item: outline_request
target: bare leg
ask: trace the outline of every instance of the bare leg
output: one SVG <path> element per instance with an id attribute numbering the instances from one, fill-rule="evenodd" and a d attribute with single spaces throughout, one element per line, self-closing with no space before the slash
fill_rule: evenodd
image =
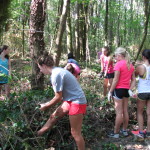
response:
<path id="1" fill-rule="evenodd" d="M 146 101 L 138 100 L 137 103 L 137 117 L 139 126 L 139 130 L 142 131 L 143 131 L 143 122 L 144 124 L 143 116 L 144 106 L 146 105 Z"/>
<path id="2" fill-rule="evenodd" d="M 109 78 L 111 79 L 108 79 L 108 87 L 107 85 L 108 91 L 109 91 L 111 87 L 113 80 L 113 78 Z M 114 99 L 112 97 L 111 102 L 115 103 L 114 102 Z"/>
<path id="3" fill-rule="evenodd" d="M 103 84 L 103 89 L 104 87 L 103 91 L 104 89 L 103 94 L 104 98 L 107 94 L 107 89 L 108 83 L 108 79 L 104 79 Z"/>
<path id="4" fill-rule="evenodd" d="M 148 100 L 147 103 L 147 132 L 150 132 L 150 100 Z"/>
<path id="5" fill-rule="evenodd" d="M 78 150 L 85 150 L 85 143 L 83 137 L 81 133 L 81 130 L 83 118 L 83 114 L 79 114 L 77 115 L 70 115 L 69 117 L 71 128 L 71 133 L 75 140 L 78 148 Z"/>
<path id="6" fill-rule="evenodd" d="M 114 133 L 119 133 L 120 127 L 123 122 L 123 100 L 116 100 L 114 97 L 115 105 L 116 115 L 115 126 Z"/>
<path id="7" fill-rule="evenodd" d="M 45 125 L 39 130 L 37 134 L 40 136 L 46 132 L 47 130 L 51 129 L 56 122 L 63 117 L 68 113 L 68 110 L 66 110 L 63 108 L 63 104 L 59 106 L 50 117 L 47 121 Z"/>
<path id="8" fill-rule="evenodd" d="M 112 86 L 113 78 L 109 78 L 111 79 L 108 79 L 108 90 L 110 90 L 111 84 Z"/>
<path id="9" fill-rule="evenodd" d="M 126 130 L 128 125 L 129 120 L 128 109 L 128 98 L 125 98 L 124 96 L 123 101 L 123 130 Z"/>

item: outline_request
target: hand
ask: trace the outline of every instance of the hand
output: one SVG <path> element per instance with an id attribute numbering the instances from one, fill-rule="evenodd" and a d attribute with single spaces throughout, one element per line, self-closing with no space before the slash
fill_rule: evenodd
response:
<path id="1" fill-rule="evenodd" d="M 104 72 L 100 72 L 99 77 L 102 78 L 104 77 Z"/>
<path id="2" fill-rule="evenodd" d="M 107 72 L 105 72 L 104 75 L 105 78 L 107 76 Z"/>
<path id="3" fill-rule="evenodd" d="M 132 97 L 133 97 L 134 94 L 133 93 L 131 90 L 128 90 L 129 96 Z"/>
<path id="4" fill-rule="evenodd" d="M 47 107 L 46 103 L 42 103 L 44 104 L 40 104 L 40 108 L 38 108 L 42 111 L 44 111 L 48 108 Z"/>
<path id="5" fill-rule="evenodd" d="M 135 98 L 137 98 L 137 95 L 135 94 L 130 90 L 128 90 L 129 96 Z"/>
<path id="6" fill-rule="evenodd" d="M 108 92 L 108 97 L 107 95 L 108 98 L 109 103 L 110 102 L 112 98 L 112 93 L 110 92 Z"/>

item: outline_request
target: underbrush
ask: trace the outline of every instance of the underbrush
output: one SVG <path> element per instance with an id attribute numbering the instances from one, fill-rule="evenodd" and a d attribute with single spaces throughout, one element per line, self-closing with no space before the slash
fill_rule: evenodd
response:
<path id="1" fill-rule="evenodd" d="M 47 111 L 43 112 L 39 110 L 39 104 L 43 102 L 49 101 L 54 95 L 53 91 L 51 87 L 47 87 L 44 91 L 36 91 L 30 90 L 30 83 L 27 74 L 29 74 L 30 67 L 26 63 L 26 70 L 19 72 L 14 72 L 12 85 L 14 90 L 11 94 L 10 100 L 0 101 L 0 149 L 5 150 L 42 150 L 50 148 L 55 148 L 55 150 L 76 150 L 76 145 L 72 137 L 70 132 L 70 128 L 68 116 L 65 116 L 64 118 L 57 122 L 55 126 L 41 137 L 37 137 L 37 132 L 45 123 L 51 114 L 59 104 L 51 108 Z M 103 89 L 102 84 L 102 80 L 98 78 L 97 74 L 99 71 L 98 65 L 91 64 L 92 69 L 88 68 L 82 70 L 80 81 L 79 81 L 85 93 L 88 103 L 87 112 L 84 117 L 82 131 L 84 137 L 86 142 L 86 146 L 91 150 L 102 150 L 100 149 L 109 150 L 109 149 L 116 150 L 121 149 L 110 142 L 109 143 L 105 142 L 101 143 L 101 141 L 105 141 L 108 129 L 109 130 L 114 128 L 115 113 L 113 103 L 108 103 L 106 98 L 104 101 L 102 98 L 102 93 Z M 137 125 L 136 116 L 135 101 L 133 100 L 129 108 L 130 119 L 130 124 Z"/>

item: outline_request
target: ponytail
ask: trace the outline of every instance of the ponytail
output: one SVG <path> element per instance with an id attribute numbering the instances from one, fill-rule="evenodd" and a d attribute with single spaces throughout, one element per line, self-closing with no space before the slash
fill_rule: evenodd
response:
<path id="1" fill-rule="evenodd" d="M 128 51 L 125 51 L 125 58 L 127 62 L 128 71 L 129 69 L 130 71 L 131 59 L 130 55 Z"/>
<path id="2" fill-rule="evenodd" d="M 128 51 L 125 50 L 127 49 L 120 47 L 118 47 L 115 52 L 115 54 L 119 54 L 123 56 L 127 62 L 128 71 L 129 69 L 130 71 L 131 60 L 130 59 L 130 55 Z"/>

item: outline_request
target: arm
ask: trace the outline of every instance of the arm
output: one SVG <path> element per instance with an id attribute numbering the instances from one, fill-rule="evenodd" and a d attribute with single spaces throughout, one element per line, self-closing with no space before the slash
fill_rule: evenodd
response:
<path id="1" fill-rule="evenodd" d="M 11 75 L 11 62 L 9 58 L 8 62 L 9 68 L 9 75 Z"/>
<path id="2" fill-rule="evenodd" d="M 120 71 L 115 71 L 115 73 L 113 81 L 109 92 L 112 93 L 114 90 L 118 82 L 120 74 Z"/>
<path id="3" fill-rule="evenodd" d="M 61 101 L 62 97 L 62 91 L 60 92 L 56 92 L 55 95 L 51 101 L 41 104 L 39 105 L 41 106 L 40 110 L 44 111 L 45 110 L 56 104 Z"/>
<path id="4" fill-rule="evenodd" d="M 146 70 L 146 69 L 143 65 L 139 65 L 138 67 L 137 65 L 135 72 L 135 76 L 139 76 L 137 75 L 142 76 L 145 74 Z"/>
<path id="5" fill-rule="evenodd" d="M 133 73 L 132 76 L 131 80 L 130 89 L 131 90 L 135 87 L 136 83 L 135 73 Z"/>
<path id="6" fill-rule="evenodd" d="M 100 58 L 101 62 L 100 60 L 101 68 L 101 72 L 105 71 L 102 69 L 104 69 L 103 65 L 103 61 L 102 56 Z"/>

